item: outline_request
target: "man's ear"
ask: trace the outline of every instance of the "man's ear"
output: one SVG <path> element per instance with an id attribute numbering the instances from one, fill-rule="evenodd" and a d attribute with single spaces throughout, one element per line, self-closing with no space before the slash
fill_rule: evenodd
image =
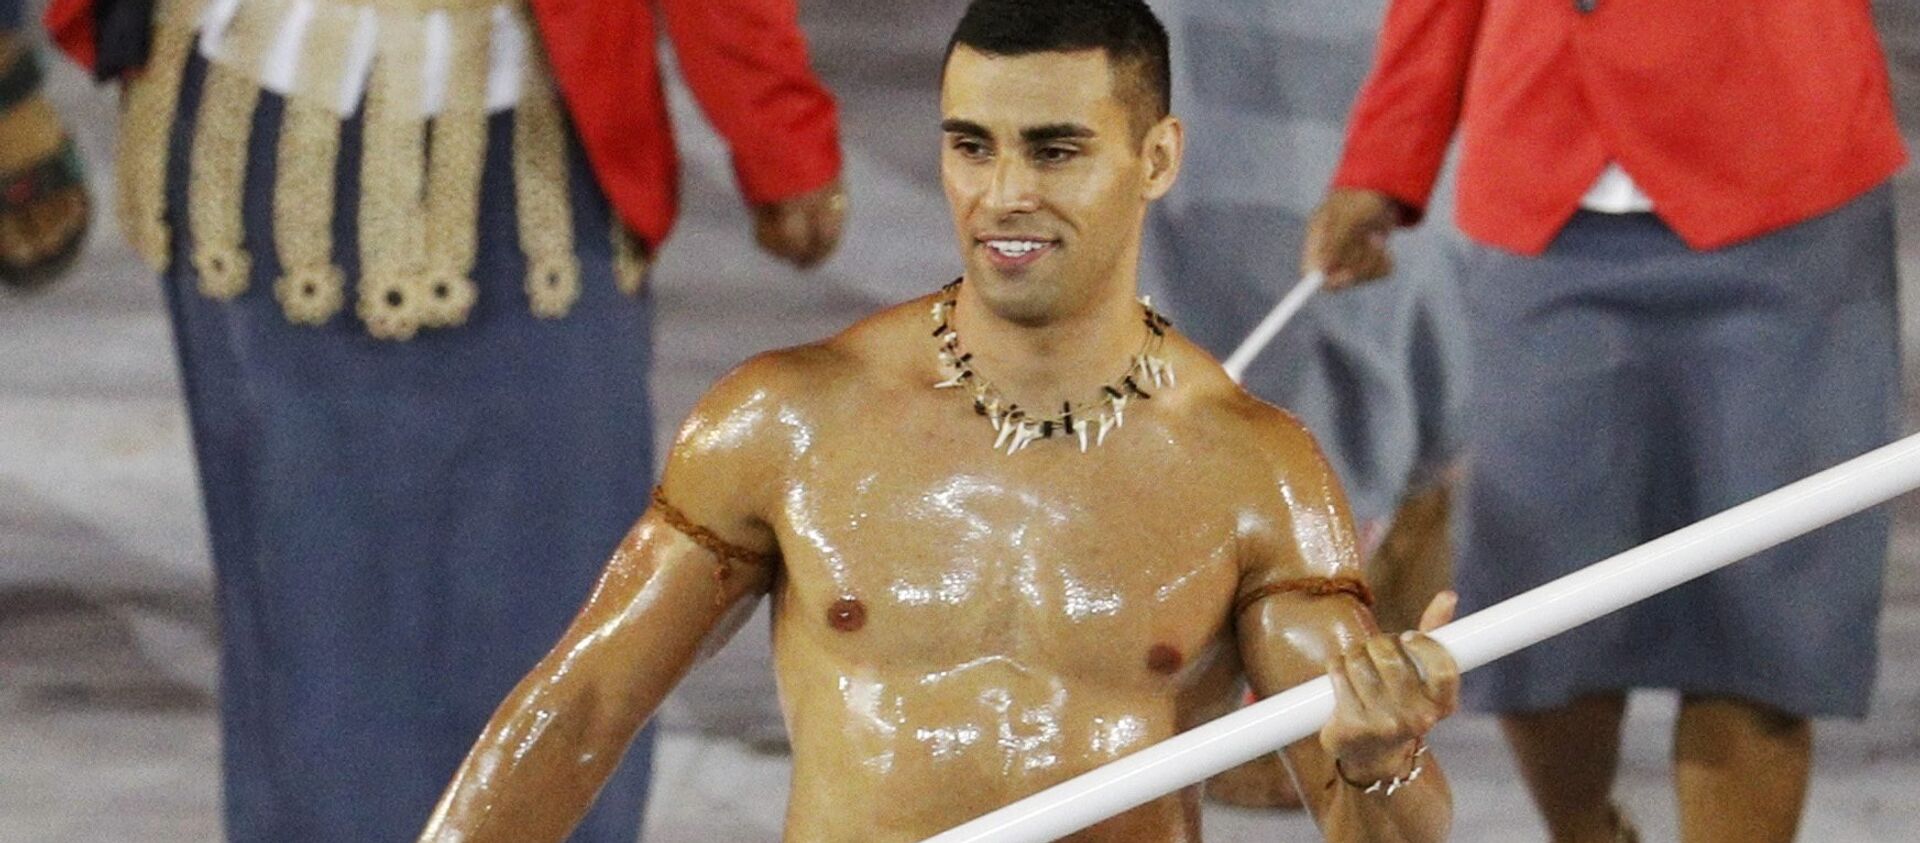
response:
<path id="1" fill-rule="evenodd" d="M 1144 198 L 1150 201 L 1158 200 L 1172 188 L 1180 170 L 1184 149 L 1184 125 L 1175 117 L 1169 114 L 1150 129 L 1143 141 L 1143 156 L 1146 166 L 1143 190 Z"/>

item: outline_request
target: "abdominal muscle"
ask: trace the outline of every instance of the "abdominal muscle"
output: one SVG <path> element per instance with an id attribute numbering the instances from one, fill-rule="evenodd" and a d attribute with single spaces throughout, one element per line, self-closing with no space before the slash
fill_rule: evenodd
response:
<path id="1" fill-rule="evenodd" d="M 1172 735 L 1179 721 L 1171 691 L 1103 687 L 1089 680 L 1039 671 L 1006 656 L 993 656 L 935 671 L 918 670 L 897 675 L 775 653 L 794 754 L 794 770 L 786 833 L 787 841 L 918 841 Z M 1198 839 L 1198 797 L 1190 790 L 1142 806 L 1067 840 L 1180 841 Z"/>

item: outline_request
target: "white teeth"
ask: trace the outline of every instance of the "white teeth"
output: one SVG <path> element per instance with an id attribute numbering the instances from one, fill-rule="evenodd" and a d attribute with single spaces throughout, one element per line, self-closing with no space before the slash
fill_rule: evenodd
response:
<path id="1" fill-rule="evenodd" d="M 991 240 L 985 242 L 988 247 L 1001 254 L 1010 257 L 1020 257 L 1045 247 L 1048 243 L 1036 241 L 1018 240 Z"/>

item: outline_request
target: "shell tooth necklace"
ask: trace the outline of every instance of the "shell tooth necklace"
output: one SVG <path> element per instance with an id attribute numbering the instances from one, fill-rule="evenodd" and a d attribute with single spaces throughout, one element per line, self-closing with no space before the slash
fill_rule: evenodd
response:
<path id="1" fill-rule="evenodd" d="M 1103 445 L 1111 431 L 1124 426 L 1125 412 L 1130 401 L 1151 399 L 1147 385 L 1157 390 L 1176 385 L 1173 364 L 1162 355 L 1170 321 L 1153 309 L 1148 298 L 1139 299 L 1147 334 L 1139 351 L 1132 356 L 1128 369 L 1116 380 L 1103 387 L 1097 397 L 1085 403 L 1063 402 L 1059 410 L 1049 415 L 1032 413 L 1010 400 L 971 366 L 972 355 L 964 351 L 952 320 L 961 279 L 945 285 L 931 310 L 940 367 L 946 378 L 933 385 L 937 389 L 966 389 L 971 393 L 975 412 L 988 420 L 996 436 L 993 448 L 1014 455 L 1035 442 L 1059 436 L 1076 441 L 1082 454 L 1091 446 Z"/>

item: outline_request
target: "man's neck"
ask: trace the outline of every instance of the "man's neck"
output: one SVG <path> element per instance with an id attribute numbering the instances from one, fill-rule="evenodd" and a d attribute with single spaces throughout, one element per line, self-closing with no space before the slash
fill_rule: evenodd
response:
<path id="1" fill-rule="evenodd" d="M 1023 325 L 996 316 L 965 283 L 961 283 L 953 324 L 960 334 L 965 351 L 972 355 L 974 368 L 991 381 L 1009 398 L 1039 411 L 1063 401 L 1085 402 L 1124 372 L 1145 341 L 1146 331 L 1134 281 L 1117 282 L 1085 307 L 1041 325 Z"/>

